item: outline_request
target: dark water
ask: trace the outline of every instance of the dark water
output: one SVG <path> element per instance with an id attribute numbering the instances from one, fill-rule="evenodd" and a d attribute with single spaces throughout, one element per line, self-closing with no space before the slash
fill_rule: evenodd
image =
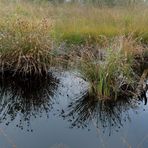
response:
<path id="1" fill-rule="evenodd" d="M 87 93 L 87 83 L 75 75 L 67 72 L 61 73 L 56 72 L 48 78 L 41 79 L 37 78 L 27 79 L 19 79 L 6 77 L 6 78 L 0 80 L 0 148 L 103 148 L 101 147 L 110 148 L 128 148 L 126 147 L 139 148 L 141 147 L 146 148 L 148 147 L 148 108 L 146 100 L 147 99 L 135 100 L 127 98 L 122 98 L 116 102 L 99 102 L 93 99 L 88 98 Z"/>

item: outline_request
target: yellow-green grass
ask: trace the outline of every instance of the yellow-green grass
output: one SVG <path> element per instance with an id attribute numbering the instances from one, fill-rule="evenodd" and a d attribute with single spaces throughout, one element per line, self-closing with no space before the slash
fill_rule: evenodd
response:
<path id="1" fill-rule="evenodd" d="M 61 16 L 58 21 L 57 19 L 55 24 L 56 26 L 56 31 L 59 32 L 64 40 L 73 41 L 71 40 L 78 42 L 77 41 L 79 37 L 82 41 L 87 40 L 91 38 L 95 39 L 95 42 L 100 35 L 103 35 L 107 37 L 111 37 L 120 36 L 120 35 L 133 33 L 136 37 L 143 37 L 143 40 L 146 40 L 148 35 L 148 20 L 147 16 L 148 14 L 148 10 L 146 6 L 138 6 L 134 8 L 120 7 L 112 7 L 114 8 L 102 7 L 104 8 L 95 7 L 77 6 L 74 5 L 62 8 Z"/>
<path id="2" fill-rule="evenodd" d="M 53 22 L 54 28 L 52 33 L 53 37 L 59 41 L 66 41 L 70 43 L 75 43 L 79 44 L 91 39 L 91 41 L 99 42 L 100 36 L 104 35 L 108 38 L 118 36 L 125 34 L 133 33 L 133 35 L 140 38 L 147 43 L 148 39 L 148 6 L 139 5 L 132 7 L 120 7 L 118 6 L 110 8 L 111 7 L 98 7 L 86 5 L 70 4 L 65 4 L 53 5 L 47 2 L 38 3 L 32 2 L 26 0 L 26 1 L 21 0 L 17 1 L 0 0 L 0 19 L 7 18 L 7 19 L 14 18 L 24 17 L 35 21 L 40 19 L 45 18 Z"/>

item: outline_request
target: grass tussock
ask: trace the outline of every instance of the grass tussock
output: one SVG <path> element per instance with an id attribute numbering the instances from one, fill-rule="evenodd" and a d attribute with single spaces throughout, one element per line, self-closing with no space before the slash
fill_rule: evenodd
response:
<path id="1" fill-rule="evenodd" d="M 89 90 L 89 94 L 99 99 L 115 99 L 115 100 L 119 97 L 123 95 L 129 96 L 129 97 L 133 96 L 135 88 L 136 88 L 139 78 L 137 74 L 134 71 L 135 63 L 136 65 L 135 56 L 136 56 L 143 53 L 143 47 L 142 47 L 133 40 L 129 38 L 122 37 L 117 40 L 117 39 L 106 49 L 106 53 L 104 59 L 102 60 L 97 52 L 92 51 L 88 50 L 84 52 L 82 52 L 80 59 L 80 66 L 79 64 L 80 71 L 84 77 L 88 81 L 90 85 Z"/>
<path id="2" fill-rule="evenodd" d="M 1 21 L 0 28 L 0 56 L 1 72 L 10 71 L 11 71 L 15 74 L 16 73 L 20 73 L 24 75 L 29 74 L 42 74 L 47 72 L 49 68 L 53 61 L 52 57 L 53 57 L 52 53 L 53 47 L 53 42 L 50 36 L 50 32 L 52 28 L 52 24 L 45 19 L 42 20 L 37 22 L 34 22 L 30 20 L 19 18 L 20 19 L 9 20 L 3 24 Z"/>

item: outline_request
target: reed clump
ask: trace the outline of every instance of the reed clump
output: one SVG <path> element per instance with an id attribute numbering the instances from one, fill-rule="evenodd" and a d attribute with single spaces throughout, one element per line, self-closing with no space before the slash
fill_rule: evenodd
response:
<path id="1" fill-rule="evenodd" d="M 5 20 L 5 21 L 4 25 L 1 21 L 0 28 L 0 72 L 3 73 L 8 71 L 12 73 L 13 74 L 19 73 L 21 75 L 32 75 L 37 74 L 41 75 L 48 72 L 49 67 L 54 63 L 52 51 L 53 51 L 53 41 L 50 36 L 50 33 L 52 29 L 52 24 L 47 19 L 43 19 L 40 21 L 34 21 L 36 22 L 23 18 L 19 18 L 17 19 L 13 19 Z"/>
<path id="2" fill-rule="evenodd" d="M 124 36 L 118 39 L 115 39 L 115 41 L 109 45 L 109 47 L 105 49 L 106 52 L 103 59 L 104 60 L 100 59 L 100 54 L 91 50 L 88 50 L 81 53 L 81 57 L 79 59 L 80 62 L 79 67 L 80 71 L 84 77 L 89 83 L 89 95 L 94 97 L 100 100 L 101 99 L 105 100 L 108 99 L 118 99 L 120 96 L 125 95 L 131 97 L 134 95 L 137 84 L 139 77 L 137 73 L 135 73 L 134 68 L 136 63 L 135 58 L 135 56 L 141 54 L 143 50 L 143 47 L 142 47 L 130 38 Z"/>

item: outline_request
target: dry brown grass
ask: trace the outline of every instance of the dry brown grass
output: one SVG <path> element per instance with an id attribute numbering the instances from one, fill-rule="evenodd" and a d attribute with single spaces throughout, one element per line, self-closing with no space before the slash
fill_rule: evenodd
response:
<path id="1" fill-rule="evenodd" d="M 37 22 L 34 22 L 30 20 L 19 18 L 21 19 L 11 20 L 7 21 L 4 25 L 1 22 L 0 34 L 1 32 L 0 44 L 1 42 L 0 49 L 0 62 L 1 72 L 10 71 L 14 73 L 12 74 L 19 73 L 24 75 L 29 74 L 40 74 L 47 73 L 50 66 L 52 65 L 53 61 L 53 56 L 52 52 L 53 48 L 53 42 L 50 36 L 50 33 L 52 28 L 52 24 L 45 19 L 42 20 Z"/>

